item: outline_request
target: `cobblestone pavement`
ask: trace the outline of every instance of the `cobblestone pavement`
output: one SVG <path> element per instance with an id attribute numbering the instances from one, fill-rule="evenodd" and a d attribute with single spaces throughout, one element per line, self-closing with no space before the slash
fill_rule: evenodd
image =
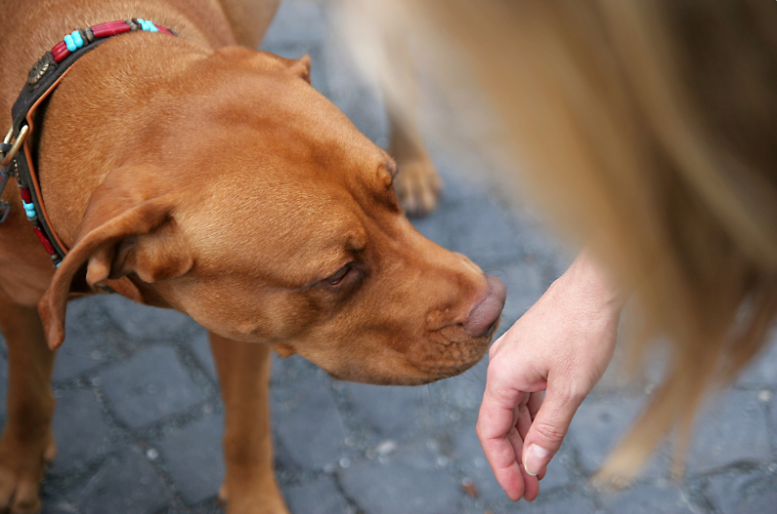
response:
<path id="1" fill-rule="evenodd" d="M 536 503 L 510 503 L 494 479 L 473 430 L 485 381 L 486 361 L 461 376 L 420 388 L 378 387 L 338 382 L 302 358 L 276 359 L 272 382 L 272 407 L 278 478 L 293 514 L 438 514 L 524 512 L 549 514 L 588 513 L 658 513 L 759 514 L 777 512 L 777 348 L 773 347 L 727 392 L 714 400 L 700 422 L 685 481 L 678 483 L 667 480 L 667 453 L 660 453 L 632 489 L 609 497 L 587 488 L 587 480 L 648 397 L 652 377 L 629 385 L 610 371 L 580 409 L 561 452 L 552 463 Z M 58 356 L 53 383 L 58 404 L 53 428 L 60 451 L 43 484 L 46 514 L 222 513 L 215 498 L 223 471 L 220 443 L 223 409 L 204 330 L 180 313 L 134 305 L 121 297 L 103 296 L 72 302 L 68 314 L 68 337 Z M 447 187 L 439 210 L 416 224 L 425 235 L 447 247 L 468 254 L 485 269 L 506 281 L 509 294 L 502 331 L 527 309 L 563 269 L 559 247 L 526 211 L 508 208 L 491 187 L 471 180 L 465 172 L 478 165 L 471 155 L 454 154 L 452 148 L 437 144 L 431 148 Z M 325 8 L 314 2 L 289 0 L 284 4 L 264 47 L 289 58 L 307 52 L 314 58 L 313 84 L 342 108 L 368 136 L 385 146 L 385 115 L 373 90 L 357 79 L 337 46 L 336 31 L 329 30 Z"/>

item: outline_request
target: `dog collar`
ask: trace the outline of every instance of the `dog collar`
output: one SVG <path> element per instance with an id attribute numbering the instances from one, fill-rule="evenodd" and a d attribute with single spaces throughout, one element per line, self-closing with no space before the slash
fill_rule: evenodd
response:
<path id="1" fill-rule="evenodd" d="M 42 198 L 40 185 L 32 156 L 31 139 L 35 111 L 52 92 L 77 60 L 106 39 L 126 32 L 139 31 L 158 32 L 178 36 L 174 31 L 139 18 L 123 21 L 114 21 L 76 30 L 66 36 L 32 66 L 26 83 L 12 108 L 13 123 L 0 146 L 0 195 L 12 175 L 16 178 L 26 215 L 34 230 L 54 264 L 58 266 L 69 250 L 52 229 Z M 11 207 L 9 203 L 0 198 L 0 225 L 6 220 Z"/>

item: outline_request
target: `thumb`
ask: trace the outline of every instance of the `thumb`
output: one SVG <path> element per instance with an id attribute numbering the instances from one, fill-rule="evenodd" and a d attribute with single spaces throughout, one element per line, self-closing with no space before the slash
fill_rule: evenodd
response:
<path id="1" fill-rule="evenodd" d="M 544 469 L 559 449 L 567 432 L 574 415 L 586 395 L 577 395 L 555 391 L 549 387 L 541 405 L 524 439 L 523 456 L 523 462 L 526 472 L 531 475 L 536 475 Z"/>

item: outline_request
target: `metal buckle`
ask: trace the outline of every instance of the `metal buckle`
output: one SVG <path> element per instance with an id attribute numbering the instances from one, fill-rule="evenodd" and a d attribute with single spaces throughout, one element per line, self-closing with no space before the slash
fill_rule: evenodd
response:
<path id="1" fill-rule="evenodd" d="M 3 160 L 1 165 L 4 169 L 11 161 L 16 155 L 24 142 L 29 132 L 29 125 L 24 125 L 15 139 L 9 151 L 3 156 Z M 2 144 L 6 145 L 10 144 L 13 136 L 13 125 L 9 130 L 4 139 Z"/>
<path id="2" fill-rule="evenodd" d="M 17 138 L 18 143 L 21 139 L 21 143 L 10 145 L 10 142 L 13 135 L 13 125 L 5 137 L 0 148 L 0 158 L 3 162 L 0 168 L 0 195 L 2 194 L 12 174 L 10 170 L 13 159 L 24 140 L 29 129 L 25 131 L 23 136 Z M 0 199 L 0 225 L 6 220 L 11 209 L 10 203 L 4 200 Z M 6 148 L 9 151 L 5 152 Z"/>

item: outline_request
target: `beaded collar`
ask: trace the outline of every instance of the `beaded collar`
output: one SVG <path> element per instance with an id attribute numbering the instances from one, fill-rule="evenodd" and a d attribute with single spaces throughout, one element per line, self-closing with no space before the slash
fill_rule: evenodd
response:
<path id="1" fill-rule="evenodd" d="M 12 175 L 16 178 L 26 215 L 54 265 L 58 267 L 68 250 L 52 229 L 42 198 L 40 185 L 33 161 L 30 136 L 33 131 L 33 114 L 44 99 L 50 95 L 74 63 L 82 56 L 106 39 L 126 32 L 137 31 L 158 32 L 176 36 L 175 32 L 146 20 L 134 18 L 126 21 L 114 21 L 76 30 L 66 36 L 32 66 L 26 83 L 12 108 L 13 123 L 0 146 L 0 195 Z M 11 207 L 9 203 L 0 198 L 0 225 L 6 220 Z"/>

